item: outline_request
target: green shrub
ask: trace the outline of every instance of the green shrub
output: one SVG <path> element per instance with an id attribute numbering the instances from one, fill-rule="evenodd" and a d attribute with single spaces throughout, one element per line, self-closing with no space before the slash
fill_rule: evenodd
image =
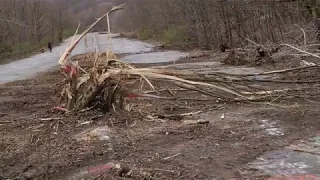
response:
<path id="1" fill-rule="evenodd" d="M 40 46 L 42 47 L 43 46 L 47 46 L 48 42 L 51 42 L 52 41 L 52 37 L 50 36 L 47 36 L 43 37 L 40 41 Z"/>
<path id="2" fill-rule="evenodd" d="M 166 43 L 180 43 L 186 41 L 188 37 L 188 34 L 186 28 L 182 26 L 173 26 L 163 31 L 161 38 L 161 42 L 162 41 Z"/>
<path id="3" fill-rule="evenodd" d="M 64 30 L 63 30 L 62 34 L 63 38 L 69 38 L 67 37 L 73 36 L 76 30 L 74 29 L 66 29 Z"/>
<path id="4" fill-rule="evenodd" d="M 153 34 L 153 30 L 148 28 L 143 28 L 143 29 L 139 31 L 137 37 L 138 35 L 138 39 L 143 40 L 147 40 L 152 38 L 154 33 Z"/>
<path id="5" fill-rule="evenodd" d="M 62 37 L 61 37 L 62 39 L 66 39 L 74 35 L 74 34 L 76 30 L 74 29 L 66 29 L 62 31 Z M 54 39 L 55 43 L 60 43 L 60 36 L 60 32 L 56 32 Z M 78 33 L 80 33 L 79 30 Z"/>
<path id="6" fill-rule="evenodd" d="M 24 41 L 26 42 L 16 43 L 13 45 L 12 46 L 13 53 L 25 52 L 28 53 L 34 49 L 38 44 L 37 43 L 33 43 L 29 41 Z"/>
<path id="7" fill-rule="evenodd" d="M 48 43 L 48 42 L 52 42 L 52 38 L 51 35 L 42 36 L 39 43 L 36 39 L 27 40 L 23 42 L 16 42 L 13 44 L 1 44 L 0 49 L 0 57 L 11 57 L 19 55 L 27 55 L 31 53 L 37 52 L 41 49 L 39 48 L 46 48 Z M 67 29 L 62 32 L 62 34 L 63 38 L 67 38 L 71 36 L 75 33 L 75 30 L 73 29 Z M 54 38 L 54 43 L 57 44 L 58 44 L 59 40 L 58 35 L 57 33 Z"/>

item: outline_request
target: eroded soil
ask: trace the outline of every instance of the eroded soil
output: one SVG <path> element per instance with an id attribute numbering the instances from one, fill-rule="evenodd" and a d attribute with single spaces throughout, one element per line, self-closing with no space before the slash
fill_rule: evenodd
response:
<path id="1" fill-rule="evenodd" d="M 222 102 L 218 100 L 202 101 L 201 95 L 188 92 L 179 92 L 179 97 L 193 97 L 194 100 L 157 100 L 139 99 L 131 100 L 134 105 L 132 112 L 121 111 L 106 113 L 96 110 L 85 111 L 73 114 L 65 114 L 53 109 L 59 102 L 59 94 L 61 89 L 62 77 L 58 71 L 54 71 L 42 74 L 33 79 L 11 82 L 0 86 L 0 179 L 138 179 L 267 179 L 269 175 L 247 165 L 266 152 L 283 148 L 300 140 L 314 136 L 320 129 L 320 116 L 318 104 L 295 99 L 285 103 L 298 105 L 289 108 L 282 108 L 257 104 Z M 104 140 L 86 134 L 89 130 L 108 126 Z M 186 119 L 160 118 L 167 115 L 187 113 L 201 111 L 196 115 L 184 117 Z M 192 122 L 199 119 L 207 120 L 210 124 L 188 124 L 183 121 Z M 121 164 L 121 172 L 115 168 L 108 164 Z M 132 169 L 131 175 L 127 177 L 121 177 L 128 173 Z M 272 127 L 265 123 L 270 122 Z"/>

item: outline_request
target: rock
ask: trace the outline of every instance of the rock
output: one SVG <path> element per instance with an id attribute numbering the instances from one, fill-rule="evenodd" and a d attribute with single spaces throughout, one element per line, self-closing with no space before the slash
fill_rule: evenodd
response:
<path id="1" fill-rule="evenodd" d="M 76 136 L 76 139 L 80 141 L 88 141 L 93 140 L 106 141 L 110 140 L 110 135 L 111 131 L 110 130 L 107 126 L 102 126 L 104 127 L 100 127 L 93 129 L 89 129 L 82 132 Z"/>
<path id="2" fill-rule="evenodd" d="M 188 125 L 195 124 L 209 124 L 209 121 L 207 120 L 200 119 L 198 120 L 187 120 L 183 121 L 183 123 Z"/>
<path id="3" fill-rule="evenodd" d="M 35 169 L 31 169 L 23 173 L 23 178 L 26 179 L 35 179 L 32 177 L 35 177 L 37 172 L 37 170 Z"/>
<path id="4" fill-rule="evenodd" d="M 119 176 L 122 177 L 129 177 L 131 174 L 132 170 L 128 167 L 122 167 L 119 172 Z"/>

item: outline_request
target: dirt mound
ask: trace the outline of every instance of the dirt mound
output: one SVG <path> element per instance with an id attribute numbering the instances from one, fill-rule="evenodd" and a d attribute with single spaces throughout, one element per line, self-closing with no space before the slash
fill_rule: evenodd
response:
<path id="1" fill-rule="evenodd" d="M 273 65 L 277 62 L 275 58 L 275 57 L 277 57 L 272 55 L 278 51 L 279 50 L 267 50 L 260 48 L 256 48 L 258 49 L 236 49 L 230 50 L 229 54 L 226 58 L 222 60 L 222 63 L 226 65 L 237 66 L 249 65 L 254 66 L 268 66 Z"/>
<path id="2" fill-rule="evenodd" d="M 231 50 L 229 54 L 222 62 L 222 63 L 226 65 L 239 66 L 249 64 L 250 62 L 247 58 L 247 54 L 242 52 L 236 52 L 238 51 Z"/>

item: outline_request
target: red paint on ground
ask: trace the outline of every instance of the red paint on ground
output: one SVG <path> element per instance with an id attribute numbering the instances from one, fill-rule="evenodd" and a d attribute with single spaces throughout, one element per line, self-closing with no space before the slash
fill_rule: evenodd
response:
<path id="1" fill-rule="evenodd" d="M 131 99 L 139 97 L 139 95 L 135 94 L 129 94 L 125 97 L 131 98 Z"/>
<path id="2" fill-rule="evenodd" d="M 109 171 L 113 168 L 114 168 L 114 166 L 109 164 L 104 164 L 102 165 L 93 167 L 89 168 L 88 167 L 88 172 L 91 174 L 95 174 L 104 172 L 108 172 Z"/>

